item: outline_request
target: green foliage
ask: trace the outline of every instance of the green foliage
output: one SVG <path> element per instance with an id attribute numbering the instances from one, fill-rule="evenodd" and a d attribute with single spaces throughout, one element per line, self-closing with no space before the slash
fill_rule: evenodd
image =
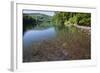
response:
<path id="1" fill-rule="evenodd" d="M 66 27 L 67 26 L 79 25 L 86 26 L 91 26 L 91 14 L 89 13 L 83 13 L 69 12 L 55 12 L 55 15 L 53 16 L 49 16 L 44 14 L 36 13 L 27 14 L 23 14 L 23 32 L 29 29 L 36 28 L 48 28 L 52 26 L 59 28 L 61 28 L 61 29 Z"/>
<path id="2" fill-rule="evenodd" d="M 64 27 L 64 23 L 66 18 L 67 20 L 66 15 L 64 12 L 55 12 L 55 15 L 54 15 L 52 20 L 55 27 L 56 26 L 62 28 Z"/>
<path id="3" fill-rule="evenodd" d="M 78 25 L 89 26 L 91 26 L 91 15 L 88 13 L 81 14 L 83 13 L 77 15 L 78 19 Z"/>
<path id="4" fill-rule="evenodd" d="M 23 32 L 27 31 L 26 30 L 34 28 L 35 29 L 42 29 L 47 28 L 52 26 L 51 23 L 51 18 L 52 20 L 51 16 L 45 15 L 46 14 L 34 13 L 29 13 L 31 14 L 27 13 L 29 14 L 23 14 Z"/>
<path id="5" fill-rule="evenodd" d="M 70 18 L 69 17 L 69 21 L 72 23 L 70 24 L 77 24 L 77 16 L 76 15 Z"/>
<path id="6" fill-rule="evenodd" d="M 66 26 L 70 26 L 71 24 L 71 22 L 67 20 L 65 20 L 64 25 Z"/>
<path id="7" fill-rule="evenodd" d="M 23 15 L 23 32 L 24 32 L 29 29 L 34 27 L 35 25 L 36 27 L 36 20 L 30 16 L 27 15 Z"/>
<path id="8" fill-rule="evenodd" d="M 89 13 L 83 13 L 69 12 L 55 12 L 55 15 L 54 15 L 52 20 L 54 25 L 54 26 L 63 28 L 67 26 L 74 25 L 78 24 L 77 25 L 87 26 L 91 26 L 91 14 Z"/>

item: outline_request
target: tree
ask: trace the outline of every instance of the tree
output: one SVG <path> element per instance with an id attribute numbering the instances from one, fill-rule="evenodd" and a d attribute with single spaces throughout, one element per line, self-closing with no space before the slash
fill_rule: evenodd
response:
<path id="1" fill-rule="evenodd" d="M 91 26 L 91 14 L 89 13 L 83 13 L 69 12 L 55 12 L 55 16 L 54 14 L 53 19 L 54 26 L 56 26 L 62 28 L 68 25 L 68 26 L 71 25 L 75 24 L 85 26 Z"/>
<path id="2" fill-rule="evenodd" d="M 23 15 L 23 32 L 24 32 L 29 29 L 32 28 L 34 28 L 36 25 L 36 20 L 30 16 L 26 15 Z"/>
<path id="3" fill-rule="evenodd" d="M 77 20 L 78 18 L 77 23 L 78 25 L 89 26 L 91 26 L 91 14 L 89 13 L 81 13 L 77 14 Z"/>

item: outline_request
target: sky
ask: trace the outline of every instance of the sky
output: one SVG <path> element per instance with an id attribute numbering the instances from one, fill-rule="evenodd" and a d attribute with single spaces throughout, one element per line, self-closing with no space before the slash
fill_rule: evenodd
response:
<path id="1" fill-rule="evenodd" d="M 23 10 L 23 13 L 38 13 L 45 14 L 51 16 L 55 15 L 54 14 L 54 12 L 52 11 L 45 11 L 33 10 Z"/>

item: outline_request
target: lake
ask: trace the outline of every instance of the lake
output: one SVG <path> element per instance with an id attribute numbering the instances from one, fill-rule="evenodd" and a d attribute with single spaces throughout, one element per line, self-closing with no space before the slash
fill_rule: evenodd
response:
<path id="1" fill-rule="evenodd" d="M 52 28 L 48 28 L 43 30 L 37 30 L 31 29 L 33 30 L 28 30 L 24 33 L 23 42 L 24 47 L 28 47 L 28 46 L 32 45 L 32 43 L 40 42 L 44 40 L 48 40 L 54 38 L 56 36 L 56 32 L 54 27 L 50 27 Z"/>
<path id="2" fill-rule="evenodd" d="M 52 61 L 69 60 L 75 60 L 86 59 L 90 59 L 91 57 L 91 37 L 90 39 L 91 35 L 90 32 L 85 31 L 75 27 L 70 27 L 61 29 L 57 29 L 53 27 L 51 27 L 49 28 L 40 30 L 36 30 L 34 29 L 28 30 L 24 33 L 23 38 L 23 62 L 33 62 L 48 61 Z"/>

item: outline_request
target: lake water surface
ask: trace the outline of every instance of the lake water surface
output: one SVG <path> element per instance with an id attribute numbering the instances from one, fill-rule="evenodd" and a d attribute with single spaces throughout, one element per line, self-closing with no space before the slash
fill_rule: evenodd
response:
<path id="1" fill-rule="evenodd" d="M 46 61 L 50 61 L 67 60 L 75 60 L 86 59 L 90 59 L 91 57 L 91 41 L 90 36 L 91 36 L 90 32 L 87 32 L 82 30 L 75 27 L 68 27 L 61 29 L 57 28 L 59 29 L 52 27 L 49 28 L 40 30 L 40 29 L 38 30 L 34 29 L 28 30 L 24 33 L 23 38 L 23 62 L 33 62 Z"/>
<path id="2" fill-rule="evenodd" d="M 34 29 L 26 31 L 23 38 L 23 43 L 25 47 L 29 46 L 33 43 L 35 42 L 39 42 L 45 40 L 51 39 L 55 37 L 56 36 L 56 32 L 54 27 L 52 27 L 47 29 L 41 30 L 34 30 Z"/>

